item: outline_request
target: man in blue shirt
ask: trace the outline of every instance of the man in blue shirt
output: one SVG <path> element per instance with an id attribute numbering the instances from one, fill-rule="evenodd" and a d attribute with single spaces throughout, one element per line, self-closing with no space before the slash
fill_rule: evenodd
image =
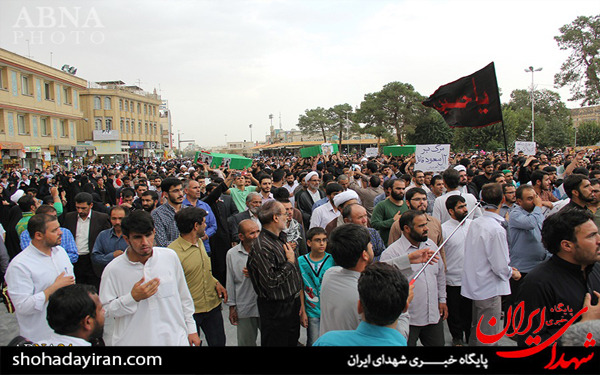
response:
<path id="1" fill-rule="evenodd" d="M 200 184 L 195 180 L 187 179 L 183 184 L 185 198 L 182 203 L 182 208 L 191 206 L 204 209 L 208 214 L 205 219 L 206 223 L 205 235 L 201 238 L 204 244 L 207 254 L 211 255 L 211 250 L 209 242 L 209 238 L 213 236 L 217 231 L 217 220 L 212 210 L 208 204 L 200 199 L 202 193 L 201 191 Z"/>
<path id="2" fill-rule="evenodd" d="M 358 281 L 358 290 L 359 294 L 358 311 L 362 320 L 356 330 L 348 330 L 330 331 L 324 334 L 315 342 L 313 346 L 407 346 L 406 338 L 396 329 L 398 318 L 402 312 L 406 311 L 412 298 L 407 280 L 396 266 L 380 262 L 369 264 L 362 273 Z"/>
<path id="3" fill-rule="evenodd" d="M 71 263 L 76 263 L 79 257 L 77 248 L 76 243 L 74 237 L 72 233 L 69 229 L 63 227 L 59 227 L 62 233 L 62 240 L 61 245 L 67 253 Z M 45 204 L 41 206 L 36 210 L 36 214 L 40 213 L 47 214 L 51 216 L 57 217 L 57 211 L 55 207 L 50 205 Z M 30 245 L 31 241 L 30 235 L 28 230 L 24 230 L 20 236 L 20 244 L 22 251 Z"/>
<path id="4" fill-rule="evenodd" d="M 127 216 L 128 212 L 127 208 L 120 206 L 113 206 L 109 212 L 109 217 L 112 227 L 99 233 L 93 247 L 91 258 L 95 271 L 101 275 L 104 267 L 114 259 L 124 253 L 128 246 L 122 235 L 121 224 L 122 220 Z"/>

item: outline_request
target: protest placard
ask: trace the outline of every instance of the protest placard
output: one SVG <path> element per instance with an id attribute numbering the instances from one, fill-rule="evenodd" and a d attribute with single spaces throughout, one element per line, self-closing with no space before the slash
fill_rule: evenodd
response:
<path id="1" fill-rule="evenodd" d="M 378 153 L 379 153 L 379 149 L 376 147 L 372 147 L 370 148 L 366 148 L 365 153 L 365 155 L 367 158 L 372 157 L 377 157 Z"/>
<path id="2" fill-rule="evenodd" d="M 450 144 L 429 144 L 427 145 L 416 145 L 414 170 L 420 170 L 424 172 L 441 172 L 448 168 L 449 162 Z"/>
<path id="3" fill-rule="evenodd" d="M 515 149 L 514 154 L 518 154 L 519 151 L 524 151 L 522 152 L 526 155 L 535 155 L 536 153 L 536 142 L 531 142 L 515 141 Z"/>

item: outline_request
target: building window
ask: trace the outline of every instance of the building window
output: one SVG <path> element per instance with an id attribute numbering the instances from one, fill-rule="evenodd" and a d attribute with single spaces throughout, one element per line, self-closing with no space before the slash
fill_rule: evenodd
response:
<path id="1" fill-rule="evenodd" d="M 63 85 L 63 103 L 66 104 L 72 104 L 71 95 L 72 91 L 70 87 L 64 87 Z"/>
<path id="2" fill-rule="evenodd" d="M 156 106 L 151 107 L 153 108 L 153 116 L 156 116 Z"/>
<path id="3" fill-rule="evenodd" d="M 130 103 L 130 112 L 134 112 L 134 104 L 132 100 Z"/>
<path id="4" fill-rule="evenodd" d="M 94 109 L 98 110 L 103 108 L 100 106 L 102 105 L 100 96 L 95 96 L 94 99 Z"/>
<path id="5" fill-rule="evenodd" d="M 141 112 L 141 104 L 139 103 L 137 103 L 137 111 L 139 115 Z"/>
<path id="6" fill-rule="evenodd" d="M 122 134 L 124 131 L 124 120 L 121 120 L 120 123 L 120 130 Z"/>
<path id="7" fill-rule="evenodd" d="M 140 121 L 138 121 L 138 134 L 142 134 L 142 122 Z"/>
<path id="8" fill-rule="evenodd" d="M 109 131 L 112 130 L 112 118 L 106 118 L 105 121 L 105 129 Z"/>
<path id="9" fill-rule="evenodd" d="M 0 67 L 0 89 L 7 89 L 7 86 L 5 86 L 7 80 L 5 77 L 6 69 L 7 71 L 6 67 Z"/>
<path id="10" fill-rule="evenodd" d="M 130 133 L 130 123 L 128 119 L 126 122 L 126 133 Z"/>
<path id="11" fill-rule="evenodd" d="M 123 100 L 121 99 L 119 99 L 119 110 L 121 110 L 122 112 L 123 108 Z"/>
<path id="12" fill-rule="evenodd" d="M 17 115 L 18 130 L 18 134 L 21 135 L 26 135 L 27 133 L 27 129 L 26 116 L 24 115 Z"/>
<path id="13" fill-rule="evenodd" d="M 30 87 L 31 81 L 29 76 L 23 75 L 21 77 L 22 80 L 21 85 L 22 85 L 21 90 L 23 95 L 31 95 L 31 91 L 32 91 Z"/>
<path id="14" fill-rule="evenodd" d="M 128 102 L 126 99 L 124 102 L 124 106 L 123 110 L 126 111 L 128 111 Z"/>
<path id="15" fill-rule="evenodd" d="M 112 108 L 111 103 L 111 98 L 109 97 L 105 97 L 104 100 L 104 109 L 109 110 L 113 109 Z"/>
<path id="16" fill-rule="evenodd" d="M 95 118 L 95 130 L 102 130 L 102 118 Z"/>
<path id="17" fill-rule="evenodd" d="M 52 82 L 44 82 L 44 91 L 45 99 L 48 100 L 54 100 L 54 83 Z"/>
<path id="18" fill-rule="evenodd" d="M 147 115 L 148 111 L 147 104 L 144 104 L 144 115 Z"/>
<path id="19" fill-rule="evenodd" d="M 148 127 L 148 123 L 145 123 L 145 134 L 148 134 L 149 130 Z"/>
<path id="20" fill-rule="evenodd" d="M 157 125 L 155 122 L 153 125 L 153 129 L 155 136 L 157 133 Z"/>
<path id="21" fill-rule="evenodd" d="M 68 125 L 66 120 L 60 120 L 60 136 L 63 137 L 68 137 Z"/>
<path id="22" fill-rule="evenodd" d="M 41 132 L 42 136 L 49 136 L 50 134 L 49 119 L 47 118 L 40 118 L 40 124 Z"/>

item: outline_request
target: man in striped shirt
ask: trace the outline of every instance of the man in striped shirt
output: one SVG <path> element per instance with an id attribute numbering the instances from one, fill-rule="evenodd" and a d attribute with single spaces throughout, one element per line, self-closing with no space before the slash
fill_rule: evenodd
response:
<path id="1" fill-rule="evenodd" d="M 297 260 L 298 255 L 287 242 L 285 232 L 287 215 L 285 208 L 282 203 L 275 201 L 267 201 L 260 209 L 258 217 L 262 225 L 261 233 L 254 243 L 248 259 L 247 268 L 254 288 L 258 296 L 257 303 L 260 317 L 261 331 L 261 346 L 296 346 L 300 333 L 300 310 L 301 306 L 300 295 L 302 285 L 301 276 Z"/>

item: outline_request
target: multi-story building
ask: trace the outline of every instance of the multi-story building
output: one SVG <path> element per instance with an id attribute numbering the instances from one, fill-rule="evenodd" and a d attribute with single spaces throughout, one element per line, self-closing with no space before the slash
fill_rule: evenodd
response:
<path id="1" fill-rule="evenodd" d="M 86 142 L 96 147 L 97 154 L 106 162 L 128 160 L 134 161 L 144 158 L 163 157 L 163 136 L 160 126 L 160 107 L 162 103 L 159 94 L 144 92 L 139 86 L 127 86 L 121 81 L 103 82 L 89 83 L 87 88 L 80 92 L 81 107 L 84 114 L 83 119 L 78 122 L 78 140 Z"/>
<path id="2" fill-rule="evenodd" d="M 596 106 L 591 106 L 579 108 L 575 108 L 570 110 L 571 117 L 573 121 L 573 125 L 577 128 L 582 123 L 588 121 L 594 121 L 600 124 L 600 105 L 594 105 Z"/>
<path id="3" fill-rule="evenodd" d="M 160 118 L 159 125 L 162 136 L 163 151 L 165 151 L 165 155 L 172 153 L 173 147 L 173 140 L 172 123 L 171 112 L 168 105 L 168 100 L 163 100 L 160 109 Z"/>
<path id="4" fill-rule="evenodd" d="M 86 88 L 86 81 L 73 75 L 0 48 L 0 151 L 3 168 L 22 166 L 30 169 L 39 168 L 52 162 L 60 162 L 74 158 L 83 162 L 83 157 L 92 155 L 92 148 L 77 145 L 78 134 L 76 124 L 83 116 L 79 95 Z"/>

